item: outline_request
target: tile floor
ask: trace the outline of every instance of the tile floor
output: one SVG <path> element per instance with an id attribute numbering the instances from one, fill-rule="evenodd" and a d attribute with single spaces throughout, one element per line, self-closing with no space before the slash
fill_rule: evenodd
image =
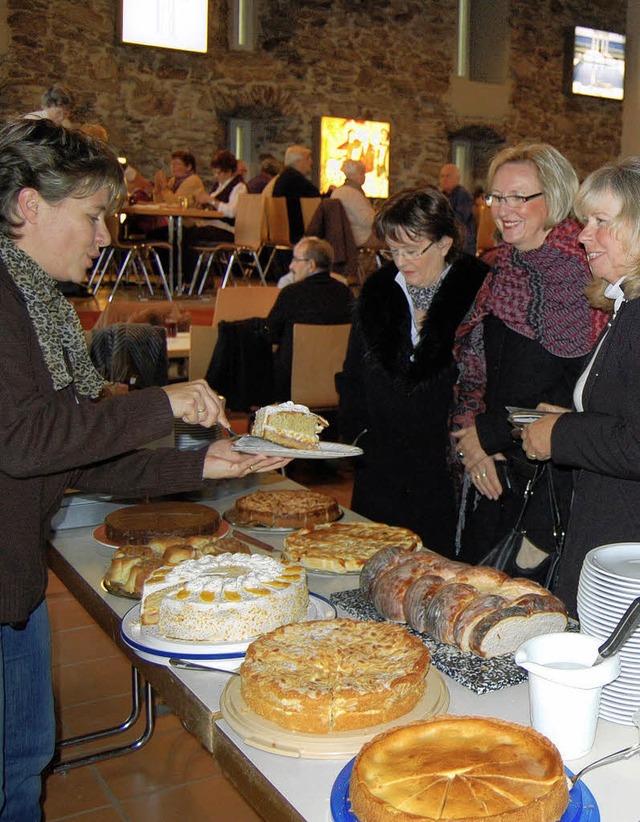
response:
<path id="1" fill-rule="evenodd" d="M 81 822 L 196 822 L 207 819 L 223 822 L 257 822 L 260 818 L 221 773 L 210 753 L 183 727 L 178 719 L 160 706 L 155 732 L 147 746 L 136 752 L 112 760 L 49 776 L 46 780 L 44 809 L 47 822 L 66 820 Z M 128 715 L 130 707 L 130 666 L 126 659 L 54 575 L 50 574 L 47 597 L 52 623 L 54 655 L 54 683 L 60 737 L 67 737 L 118 724 Z M 297 461 L 288 472 L 292 479 L 335 496 L 342 505 L 350 505 L 352 476 L 347 466 Z M 128 736 L 133 740 L 139 732 L 138 724 Z M 122 744 L 127 737 L 121 736 L 116 744 Z"/>

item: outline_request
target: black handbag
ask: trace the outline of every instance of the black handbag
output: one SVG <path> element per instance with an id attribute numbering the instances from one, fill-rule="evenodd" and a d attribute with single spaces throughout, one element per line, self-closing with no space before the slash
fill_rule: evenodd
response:
<path id="1" fill-rule="evenodd" d="M 525 577 L 533 580 L 548 588 L 553 588 L 559 563 L 564 545 L 565 533 L 562 523 L 551 466 L 546 462 L 537 462 L 533 475 L 526 485 L 523 502 L 516 522 L 510 530 L 482 559 L 478 564 L 491 566 L 503 571 L 513 577 Z M 526 536 L 525 517 L 534 490 L 546 475 L 552 523 L 554 550 L 548 553 L 532 547 L 540 556 L 540 561 L 532 565 L 522 563 L 523 548 Z"/>

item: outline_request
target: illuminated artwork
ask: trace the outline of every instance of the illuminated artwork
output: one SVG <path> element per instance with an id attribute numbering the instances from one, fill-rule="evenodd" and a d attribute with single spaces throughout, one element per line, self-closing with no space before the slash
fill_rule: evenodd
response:
<path id="1" fill-rule="evenodd" d="M 573 73 L 571 90 L 575 94 L 622 100 L 623 94 L 625 63 L 625 36 L 618 34 L 576 26 L 574 40 Z"/>
<path id="2" fill-rule="evenodd" d="M 389 144 L 390 124 L 386 122 L 366 121 L 325 116 L 321 118 L 320 175 L 320 191 L 325 192 L 332 186 L 341 186 L 345 179 L 340 167 L 345 159 L 361 160 L 364 164 L 366 173 L 363 189 L 366 196 L 370 198 L 387 198 L 389 189 Z"/>
<path id="3" fill-rule="evenodd" d="M 123 42 L 135 44 L 206 53 L 207 45 L 208 0 L 121 0 L 121 36 Z"/>

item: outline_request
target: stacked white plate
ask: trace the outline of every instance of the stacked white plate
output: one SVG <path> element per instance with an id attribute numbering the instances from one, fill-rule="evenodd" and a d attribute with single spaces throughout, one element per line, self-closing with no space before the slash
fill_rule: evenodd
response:
<path id="1" fill-rule="evenodd" d="M 640 595 L 640 543 L 616 543 L 597 547 L 587 553 L 581 570 L 577 598 L 577 605 L 581 632 L 605 640 L 611 634 L 630 603 Z M 619 677 L 603 689 L 599 717 L 621 724 L 631 725 L 631 715 L 640 708 L 640 626 L 620 650 L 621 672 Z"/>

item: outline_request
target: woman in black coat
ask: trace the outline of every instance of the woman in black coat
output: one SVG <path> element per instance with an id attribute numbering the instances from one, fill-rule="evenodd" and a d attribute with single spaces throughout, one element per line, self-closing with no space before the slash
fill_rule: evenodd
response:
<path id="1" fill-rule="evenodd" d="M 363 286 L 356 309 L 344 370 L 338 379 L 340 398 L 340 431 L 349 442 L 357 439 L 365 454 L 357 459 L 352 505 L 355 511 L 377 521 L 404 526 L 418 533 L 427 547 L 450 557 L 453 553 L 456 522 L 456 494 L 448 429 L 457 369 L 453 353 L 457 329 L 470 308 L 489 267 L 479 260 L 461 252 L 455 217 L 446 197 L 434 188 L 403 191 L 387 201 L 376 217 L 374 231 L 388 245 L 390 264 L 371 275 Z"/>
<path id="2" fill-rule="evenodd" d="M 523 447 L 530 458 L 551 459 L 557 464 L 575 469 L 574 492 L 564 553 L 561 562 L 555 592 L 575 615 L 580 570 L 586 553 L 598 545 L 617 542 L 638 542 L 640 532 L 640 157 L 630 157 L 607 165 L 589 175 L 581 186 L 576 203 L 576 212 L 586 223 L 578 239 L 584 245 L 595 282 L 590 294 L 593 305 L 614 309 L 613 318 L 603 333 L 574 390 L 572 412 L 549 415 L 525 428 L 522 439 Z M 542 405 L 547 410 L 566 411 L 553 406 Z"/>

